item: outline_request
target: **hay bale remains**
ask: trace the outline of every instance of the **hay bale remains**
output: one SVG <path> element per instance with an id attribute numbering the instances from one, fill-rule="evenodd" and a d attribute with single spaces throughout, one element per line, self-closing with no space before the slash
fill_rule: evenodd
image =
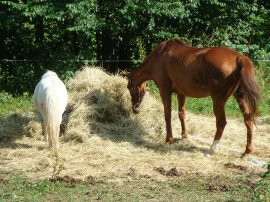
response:
<path id="1" fill-rule="evenodd" d="M 13 141 L 16 139 L 26 137 L 30 137 L 36 139 L 41 139 L 43 133 L 42 126 L 42 119 L 39 113 L 35 111 L 30 111 L 24 114 L 12 113 L 0 118 L 0 140 L 6 142 Z"/>
<path id="2" fill-rule="evenodd" d="M 116 140 L 134 139 L 134 141 L 142 141 L 142 137 L 152 135 L 164 134 L 164 130 L 163 109 L 161 104 L 159 103 L 148 94 L 147 93 L 143 105 L 145 110 L 140 115 L 136 116 L 130 111 L 131 106 L 130 97 L 127 87 L 127 80 L 118 75 L 110 75 L 100 68 L 95 68 L 85 67 L 82 71 L 78 72 L 73 79 L 69 80 L 68 86 L 71 90 L 69 104 L 73 109 L 69 115 L 68 122 L 66 126 L 66 133 L 63 138 L 65 141 L 74 140 L 79 142 L 83 142 L 93 135 L 98 135 L 107 136 Z"/>

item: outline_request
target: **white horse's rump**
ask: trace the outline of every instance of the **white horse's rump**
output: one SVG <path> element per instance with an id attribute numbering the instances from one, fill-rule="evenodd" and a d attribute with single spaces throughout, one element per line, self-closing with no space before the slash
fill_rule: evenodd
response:
<path id="1" fill-rule="evenodd" d="M 35 108 L 42 114 L 43 120 L 45 140 L 48 142 L 50 148 L 59 148 L 59 141 L 58 143 L 60 129 L 60 125 L 62 121 L 62 115 L 65 110 L 67 103 L 68 96 L 67 94 L 67 90 L 64 84 L 58 77 L 56 73 L 51 71 L 47 71 L 42 77 L 40 81 L 35 88 L 34 95 L 33 99 L 34 99 Z"/>

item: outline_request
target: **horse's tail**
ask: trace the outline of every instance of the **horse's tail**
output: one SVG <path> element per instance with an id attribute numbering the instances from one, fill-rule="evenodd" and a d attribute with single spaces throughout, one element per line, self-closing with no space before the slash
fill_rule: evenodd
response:
<path id="1" fill-rule="evenodd" d="M 58 139 L 59 138 L 60 126 L 62 119 L 61 120 L 62 115 L 60 109 L 61 108 L 60 105 L 59 100 L 62 99 L 58 97 L 56 89 L 57 87 L 56 85 L 55 87 L 46 89 L 46 100 L 45 104 L 46 122 L 45 120 L 47 131 L 48 137 L 49 147 L 58 148 L 59 148 L 59 144 Z"/>
<path id="2" fill-rule="evenodd" d="M 255 78 L 254 69 L 253 65 L 249 58 L 245 56 L 238 56 L 236 60 L 237 65 L 241 70 L 241 79 L 240 84 L 238 90 L 240 90 L 244 100 L 247 102 L 249 109 L 249 114 L 252 119 L 254 119 L 254 116 L 257 115 L 258 109 L 258 105 L 260 98 L 260 89 L 258 84 Z"/>

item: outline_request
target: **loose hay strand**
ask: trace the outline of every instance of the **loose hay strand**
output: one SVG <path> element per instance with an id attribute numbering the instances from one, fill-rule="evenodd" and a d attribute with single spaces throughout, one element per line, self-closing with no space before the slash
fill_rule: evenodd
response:
<path id="1" fill-rule="evenodd" d="M 53 150 L 52 152 L 53 166 L 53 170 L 51 179 L 57 179 L 55 178 L 59 176 L 61 171 L 64 170 L 64 165 L 63 160 L 60 155 L 59 150 Z"/>

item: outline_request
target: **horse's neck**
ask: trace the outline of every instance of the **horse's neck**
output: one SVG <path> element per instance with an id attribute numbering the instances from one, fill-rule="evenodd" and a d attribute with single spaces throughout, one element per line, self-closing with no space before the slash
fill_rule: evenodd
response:
<path id="1" fill-rule="evenodd" d="M 148 80 L 151 80 L 152 79 L 150 73 L 150 72 L 146 66 L 142 67 L 140 67 L 135 70 L 132 74 L 132 80 L 136 81 L 137 84 L 140 85 L 144 82 Z"/>

